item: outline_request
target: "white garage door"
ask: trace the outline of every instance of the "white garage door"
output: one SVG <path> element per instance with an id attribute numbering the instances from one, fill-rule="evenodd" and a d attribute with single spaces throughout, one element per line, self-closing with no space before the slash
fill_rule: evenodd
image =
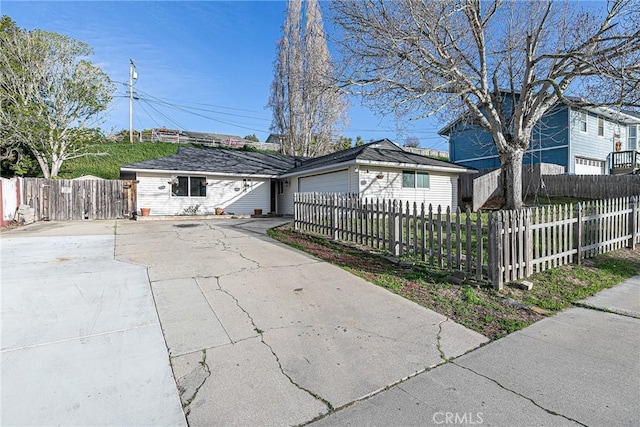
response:
<path id="1" fill-rule="evenodd" d="M 575 164 L 574 173 L 577 175 L 601 175 L 605 174 L 606 161 L 597 160 L 585 158 L 577 157 L 575 159 Z"/>
<path id="2" fill-rule="evenodd" d="M 334 172 L 301 178 L 299 180 L 299 192 L 310 192 L 333 193 L 348 193 L 348 173 L 347 169 L 342 171 Z"/>

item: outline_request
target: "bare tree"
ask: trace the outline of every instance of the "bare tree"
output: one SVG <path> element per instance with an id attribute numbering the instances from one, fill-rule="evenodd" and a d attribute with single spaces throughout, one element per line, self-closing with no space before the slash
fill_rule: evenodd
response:
<path id="1" fill-rule="evenodd" d="M 89 46 L 82 42 L 63 35 L 39 30 L 27 31 L 14 27 L 9 31 L 0 31 L 1 48 L 0 53 L 0 137 L 3 147 L 26 147 L 33 154 L 46 178 L 56 177 L 64 161 L 86 155 L 86 144 L 96 137 L 96 130 L 91 128 L 99 114 L 106 109 L 114 89 L 108 77 L 102 70 L 83 58 L 91 53 Z"/>
<path id="2" fill-rule="evenodd" d="M 273 112 L 272 131 L 282 135 L 283 139 L 281 149 L 284 154 L 312 157 L 332 151 L 332 144 L 339 124 L 345 120 L 346 100 L 335 83 L 334 68 L 328 48 L 320 10 L 317 0 L 305 0 L 304 5 L 304 18 L 302 0 L 289 0 L 282 38 L 278 42 L 276 59 L 274 63 L 274 77 L 269 104 Z"/>
<path id="3" fill-rule="evenodd" d="M 406 138 L 404 146 L 406 147 L 415 148 L 419 148 L 420 146 L 420 141 L 418 137 L 414 136 L 410 136 Z"/>
<path id="4" fill-rule="evenodd" d="M 335 0 L 333 9 L 335 22 L 342 31 L 341 45 L 345 59 L 344 80 L 351 88 L 382 111 L 417 119 L 440 113 L 450 119 L 465 113 L 470 122 L 482 127 L 492 136 L 506 179 L 506 207 L 519 209 L 522 205 L 521 174 L 523 156 L 529 146 L 533 128 L 542 116 L 560 102 L 573 106 L 638 106 L 640 102 L 640 7 L 636 0 L 620 0 L 586 5 L 571 1 L 451 0 L 428 1 L 402 0 L 391 2 L 380 0 Z"/>

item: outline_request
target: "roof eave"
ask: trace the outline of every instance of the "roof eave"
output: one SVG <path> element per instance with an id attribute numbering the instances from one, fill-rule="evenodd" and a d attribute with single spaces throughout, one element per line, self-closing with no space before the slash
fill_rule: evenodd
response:
<path id="1" fill-rule="evenodd" d="M 276 178 L 281 175 L 275 174 L 255 174 L 247 173 L 243 174 L 237 173 L 227 173 L 221 172 L 201 171 L 176 170 L 158 169 L 134 168 L 120 167 L 120 171 L 129 172 L 142 172 L 164 174 L 170 174 L 177 175 L 175 174 L 198 175 L 218 176 L 237 177 L 247 177 L 247 176 L 259 178 Z"/>
<path id="2" fill-rule="evenodd" d="M 474 169 L 470 169 L 463 167 L 457 166 L 453 167 L 449 167 L 432 165 L 427 165 L 411 163 L 386 162 L 367 160 L 356 160 L 357 165 L 367 165 L 400 168 L 420 169 L 444 172 L 459 173 L 477 173 L 478 171 Z"/>
<path id="3" fill-rule="evenodd" d="M 331 164 L 319 167 L 306 169 L 298 171 L 292 172 L 287 172 L 282 174 L 277 177 L 281 178 L 286 178 L 306 174 L 311 173 L 324 172 L 328 170 L 338 169 L 342 169 L 351 165 L 356 164 L 356 160 L 349 160 L 349 161 Z"/>
<path id="4" fill-rule="evenodd" d="M 571 107 L 577 110 L 582 109 L 586 110 L 595 114 L 603 115 L 608 118 L 614 120 L 618 119 L 622 122 L 626 124 L 640 124 L 640 118 L 638 118 L 620 111 L 618 111 L 608 107 L 594 107 Z"/>

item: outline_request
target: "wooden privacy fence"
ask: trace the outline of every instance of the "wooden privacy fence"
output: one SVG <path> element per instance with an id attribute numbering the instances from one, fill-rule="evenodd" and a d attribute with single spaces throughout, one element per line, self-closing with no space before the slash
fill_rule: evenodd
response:
<path id="1" fill-rule="evenodd" d="M 37 178 L 23 178 L 22 202 L 34 208 L 36 221 L 43 220 L 74 220 L 97 219 L 113 219 L 129 217 L 136 213 L 136 185 L 134 181 L 111 180 L 64 180 Z"/>
<path id="2" fill-rule="evenodd" d="M 480 212 L 463 211 L 395 200 L 362 199 L 355 195 L 308 193 L 295 193 L 294 198 L 294 223 L 296 230 L 323 235 L 336 240 L 351 242 L 402 257 L 413 259 L 437 268 L 462 272 L 468 277 L 491 281 L 496 288 L 502 288 L 503 283 L 525 278 L 548 268 L 570 263 L 580 263 L 582 259 L 624 247 L 633 247 L 640 242 L 640 228 L 639 197 L 586 202 L 575 205 L 547 206 L 516 211 Z"/>
<path id="3" fill-rule="evenodd" d="M 473 212 L 480 209 L 491 199 L 502 196 L 503 178 L 500 167 L 496 169 L 485 169 L 481 170 L 476 174 L 464 174 L 459 177 L 460 185 L 459 192 L 461 204 L 467 204 L 471 203 Z M 543 183 L 543 174 L 545 181 L 549 176 L 558 175 L 564 173 L 564 167 L 559 165 L 542 163 L 531 165 L 523 164 L 522 169 L 522 191 L 523 197 L 542 192 L 546 193 L 541 187 Z M 615 196 L 626 196 L 638 193 L 640 189 L 634 193 L 626 193 Z"/>
<path id="4" fill-rule="evenodd" d="M 640 194 L 640 175 L 545 175 L 541 177 L 541 188 L 540 193 L 551 196 L 562 196 L 595 199 L 607 199 L 621 197 L 628 197 Z"/>

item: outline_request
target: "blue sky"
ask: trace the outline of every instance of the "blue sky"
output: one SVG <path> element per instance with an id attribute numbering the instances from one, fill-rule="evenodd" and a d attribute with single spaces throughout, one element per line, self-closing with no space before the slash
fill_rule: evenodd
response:
<path id="1" fill-rule="evenodd" d="M 95 50 L 91 60 L 102 68 L 116 84 L 117 91 L 102 127 L 107 130 L 129 129 L 128 79 L 130 58 L 134 60 L 138 76 L 134 88 L 140 99 L 134 102 L 134 125 L 136 129 L 161 127 L 244 136 L 255 133 L 263 142 L 269 134 L 271 112 L 266 106 L 273 77 L 272 66 L 287 4 L 282 1 L 166 1 L 4 1 L 0 2 L 1 14 L 10 16 L 21 28 L 47 30 L 71 36 L 89 44 Z M 358 134 L 366 140 L 386 137 L 400 143 L 410 136 L 418 136 L 423 147 L 447 150 L 447 142 L 436 134 L 440 124 L 430 119 L 402 124 L 403 130 L 398 133 L 393 118 L 380 116 L 360 105 L 358 99 L 351 99 L 350 122 L 342 134 L 355 139 Z M 332 34 L 326 4 L 322 4 L 327 31 Z"/>

